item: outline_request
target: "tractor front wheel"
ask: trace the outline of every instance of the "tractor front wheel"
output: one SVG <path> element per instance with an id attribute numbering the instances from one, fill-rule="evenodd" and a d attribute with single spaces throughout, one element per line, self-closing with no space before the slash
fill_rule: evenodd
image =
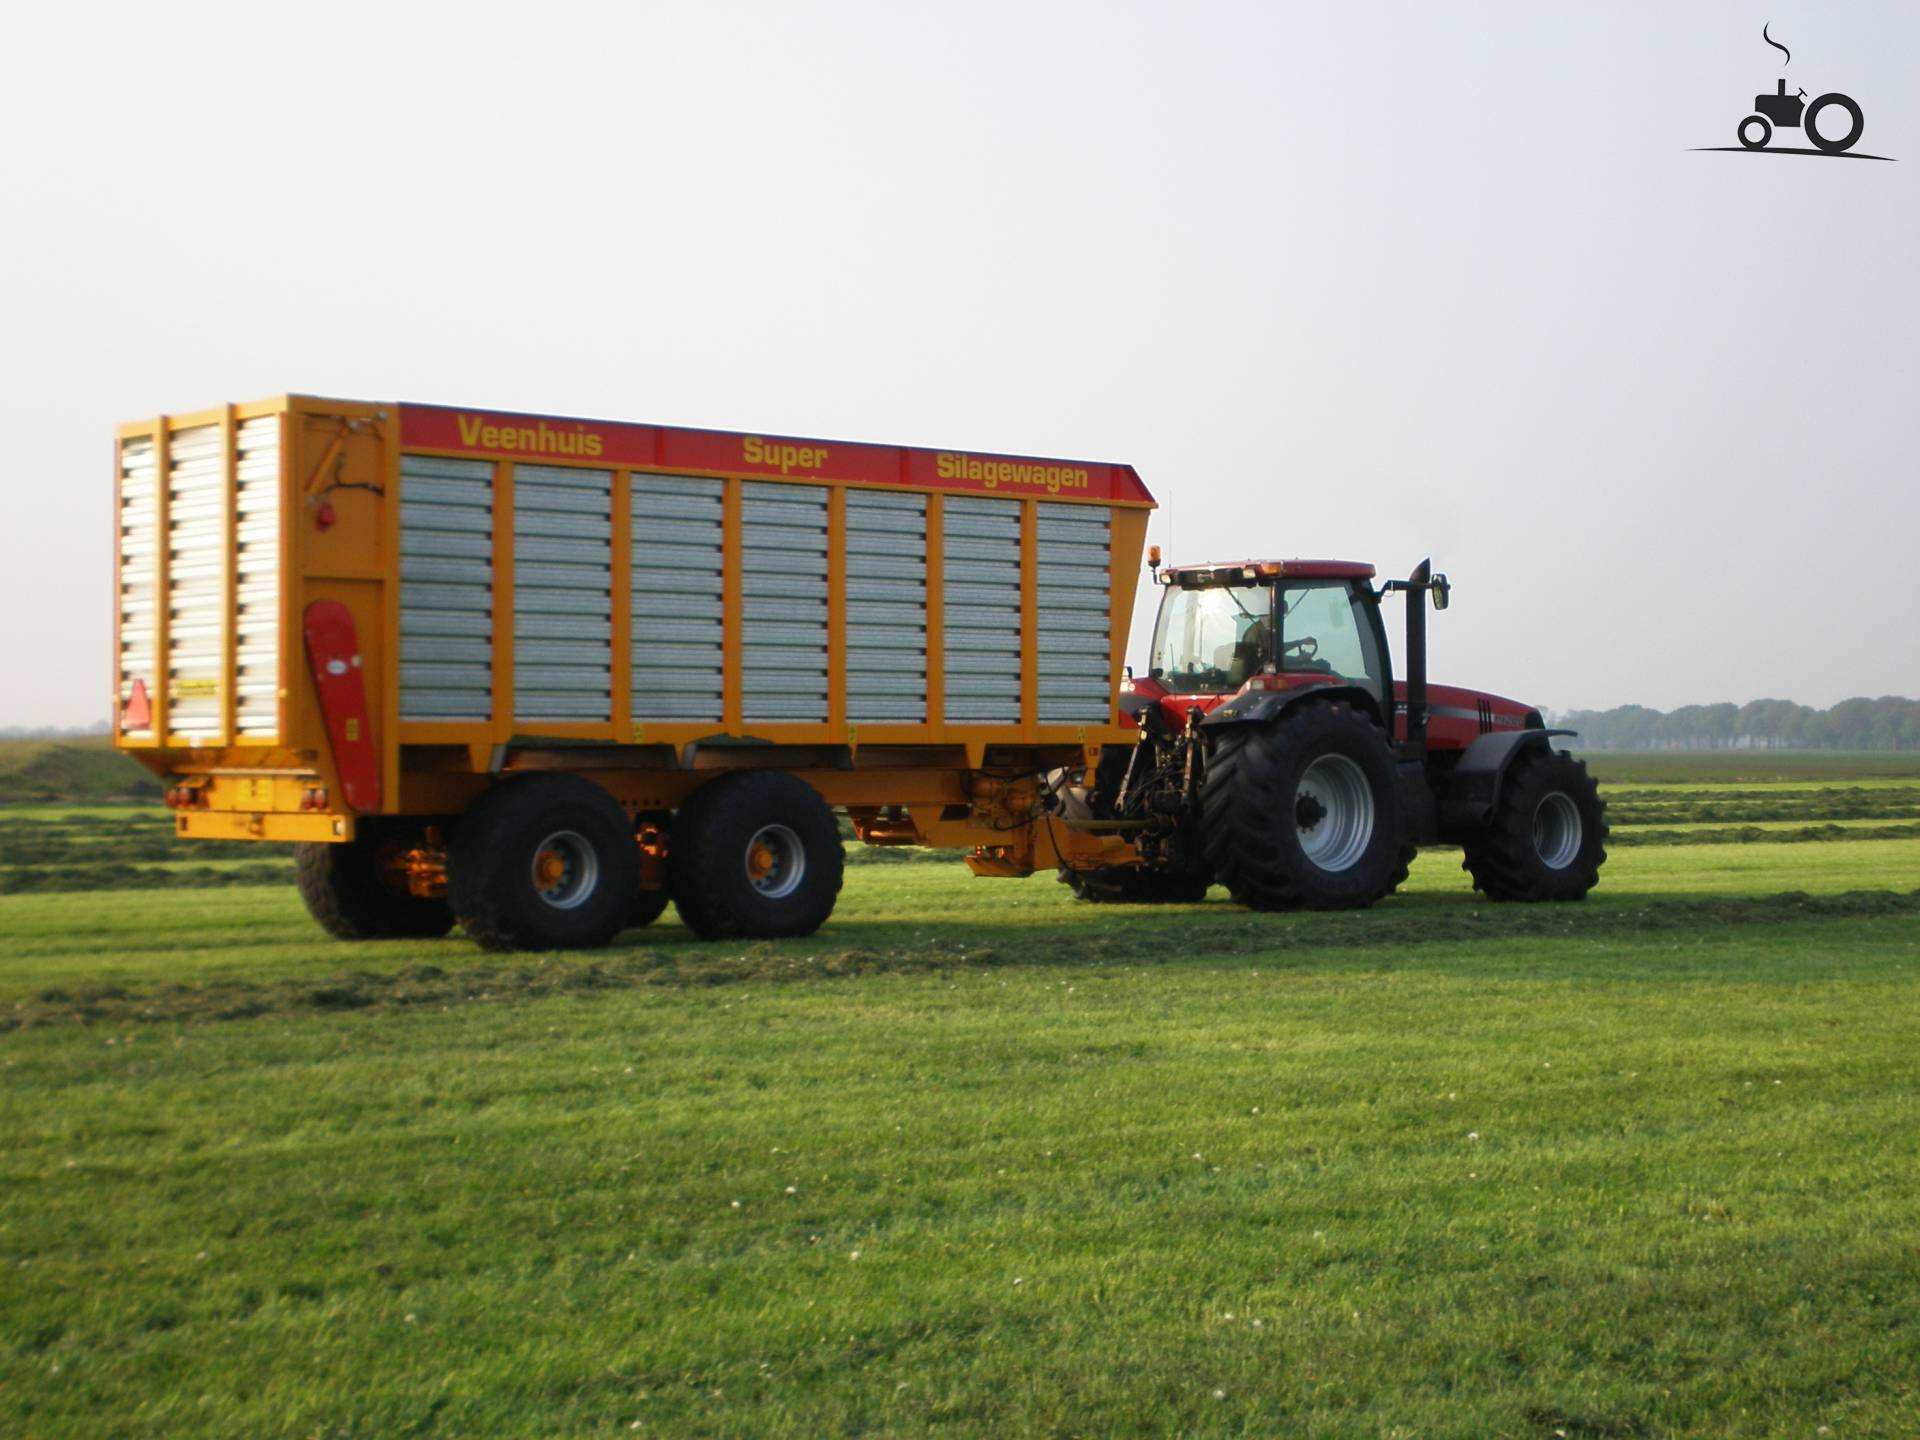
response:
<path id="1" fill-rule="evenodd" d="M 1604 819 L 1605 805 L 1584 763 L 1563 752 L 1541 749 L 1518 759 L 1505 779 L 1489 823 L 1465 840 L 1463 868 L 1472 875 L 1474 886 L 1496 900 L 1533 901 L 1580 900 L 1597 884 L 1609 831 Z"/>
<path id="2" fill-rule="evenodd" d="M 1271 725 L 1251 725 L 1226 731 L 1213 746 L 1201 795 L 1204 853 L 1215 874 L 1237 902 L 1259 910 L 1364 908 L 1390 891 L 1399 868 L 1402 828 L 1393 760 L 1384 734 L 1359 710 L 1342 701 L 1301 702 Z"/>

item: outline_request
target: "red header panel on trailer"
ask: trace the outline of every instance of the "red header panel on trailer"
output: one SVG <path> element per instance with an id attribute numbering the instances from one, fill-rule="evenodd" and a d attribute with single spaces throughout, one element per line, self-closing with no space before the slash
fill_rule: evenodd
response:
<path id="1" fill-rule="evenodd" d="M 400 407 L 403 448 L 510 459 L 876 485 L 1151 506 L 1152 498 L 1131 466 L 664 427 L 407 404 Z"/>

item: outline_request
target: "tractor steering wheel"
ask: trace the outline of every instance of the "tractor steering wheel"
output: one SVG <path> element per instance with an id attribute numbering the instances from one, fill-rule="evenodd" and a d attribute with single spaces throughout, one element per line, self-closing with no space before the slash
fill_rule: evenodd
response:
<path id="1" fill-rule="evenodd" d="M 1317 637 L 1306 636 L 1292 640 L 1283 640 L 1280 649 L 1283 656 L 1294 651 L 1301 660 L 1313 660 L 1317 655 L 1318 646 Z"/>

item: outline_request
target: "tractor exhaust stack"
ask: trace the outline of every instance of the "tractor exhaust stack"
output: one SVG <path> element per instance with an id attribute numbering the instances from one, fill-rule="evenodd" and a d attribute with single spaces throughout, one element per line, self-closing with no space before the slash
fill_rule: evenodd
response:
<path id="1" fill-rule="evenodd" d="M 1426 749 L 1429 712 L 1427 694 L 1427 658 L 1426 617 L 1427 593 L 1431 585 L 1431 560 L 1425 558 L 1414 570 L 1405 583 L 1406 597 L 1406 741 L 1409 749 L 1423 755 Z"/>

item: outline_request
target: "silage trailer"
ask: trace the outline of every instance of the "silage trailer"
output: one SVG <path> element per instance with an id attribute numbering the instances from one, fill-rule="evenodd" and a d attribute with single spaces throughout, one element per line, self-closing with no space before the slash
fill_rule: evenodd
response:
<path id="1" fill-rule="evenodd" d="M 1052 867 L 1087 901 L 1147 904 L 1198 900 L 1216 882 L 1256 910 L 1363 907 L 1396 889 L 1420 845 L 1458 843 L 1475 886 L 1497 900 L 1580 900 L 1596 885 L 1608 834 L 1597 786 L 1530 705 L 1488 692 L 1428 683 L 1425 612 L 1451 592 L 1427 564 L 1376 588 L 1371 564 L 1291 559 L 1150 567 L 1163 592 L 1146 675 L 1122 673 L 1151 497 L 1128 465 L 293 396 L 122 426 L 117 459 L 115 742 L 163 777 L 181 836 L 295 841 L 300 892 L 323 926 L 348 939 L 439 935 L 457 921 L 481 945 L 506 949 L 598 946 L 674 906 L 702 938 L 809 934 L 831 914 L 843 877 L 837 808 L 864 842 L 964 848 L 976 874 L 1017 877 Z M 1405 676 L 1394 676 L 1380 602 L 1406 595 Z"/>
<path id="2" fill-rule="evenodd" d="M 1115 706 L 1151 498 L 1130 466 L 288 395 L 123 425 L 117 435 L 115 742 L 164 779 L 180 836 L 298 842 L 300 887 L 317 918 L 338 935 L 367 938 L 443 934 L 456 919 L 484 946 L 594 946 L 658 915 L 669 899 L 702 937 L 807 934 L 831 912 L 843 872 L 836 807 L 866 841 L 968 847 L 977 872 L 1015 876 L 1115 849 L 1099 832 L 1035 823 L 1051 773 L 1084 770 L 1103 746 L 1134 741 Z"/>

